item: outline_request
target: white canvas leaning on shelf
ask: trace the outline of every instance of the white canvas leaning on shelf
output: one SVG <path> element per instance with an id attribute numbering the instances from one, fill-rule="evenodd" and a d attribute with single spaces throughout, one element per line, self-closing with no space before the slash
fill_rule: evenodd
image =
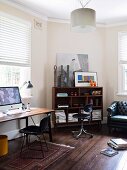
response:
<path id="1" fill-rule="evenodd" d="M 87 73 L 88 69 L 88 54 L 75 54 L 61 53 L 57 53 L 56 56 L 57 75 L 57 86 L 60 87 L 66 86 L 73 87 L 74 85 L 74 74 L 72 74 L 76 71 L 86 71 Z M 67 80 L 67 64 L 69 67 L 69 79 L 67 83 Z M 61 74 L 61 66 L 63 66 L 63 70 Z M 61 75 L 62 77 L 63 82 L 61 82 Z"/>

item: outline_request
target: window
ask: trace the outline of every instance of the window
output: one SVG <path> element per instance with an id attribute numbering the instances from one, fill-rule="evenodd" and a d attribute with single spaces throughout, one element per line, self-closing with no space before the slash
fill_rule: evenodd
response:
<path id="1" fill-rule="evenodd" d="M 118 92 L 123 94 L 127 94 L 127 32 L 120 32 L 118 35 Z"/>
<path id="2" fill-rule="evenodd" d="M 18 19 L 15 17 L 1 13 L 0 14 L 0 86 L 9 86 L 16 85 L 20 86 L 22 85 L 24 81 L 26 81 L 30 80 L 30 76 L 31 58 L 31 24 L 25 21 Z"/>

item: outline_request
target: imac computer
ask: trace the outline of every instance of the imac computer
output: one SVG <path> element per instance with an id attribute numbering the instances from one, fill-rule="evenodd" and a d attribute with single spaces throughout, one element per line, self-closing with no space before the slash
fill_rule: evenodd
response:
<path id="1" fill-rule="evenodd" d="M 0 112 L 6 113 L 7 111 L 11 110 L 18 109 L 22 108 L 22 103 L 20 94 L 19 89 L 19 88 L 15 86 L 13 87 L 0 87 Z"/>

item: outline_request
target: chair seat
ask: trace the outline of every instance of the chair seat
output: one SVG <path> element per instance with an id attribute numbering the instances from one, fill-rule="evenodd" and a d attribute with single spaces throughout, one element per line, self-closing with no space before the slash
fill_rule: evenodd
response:
<path id="1" fill-rule="evenodd" d="M 73 118 L 76 118 L 79 119 L 77 118 L 82 119 L 89 119 L 90 118 L 90 114 L 86 114 L 82 113 L 84 114 L 75 114 L 74 113 Z"/>
<path id="2" fill-rule="evenodd" d="M 39 135 L 43 133 L 49 133 L 49 129 L 46 129 L 42 131 L 40 127 L 41 126 L 30 125 L 32 126 L 29 126 L 25 128 L 19 130 L 20 133 L 29 134 L 33 135 L 31 134 L 35 135 L 38 134 Z"/>
<path id="3" fill-rule="evenodd" d="M 41 134 L 42 133 L 39 126 L 36 126 L 33 125 L 29 126 L 20 130 L 19 132 L 21 133 L 28 134 Z"/>

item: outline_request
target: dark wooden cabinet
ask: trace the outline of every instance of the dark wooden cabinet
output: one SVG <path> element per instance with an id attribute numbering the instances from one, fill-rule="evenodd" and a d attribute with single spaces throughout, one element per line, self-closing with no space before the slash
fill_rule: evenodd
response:
<path id="1" fill-rule="evenodd" d="M 56 112 L 54 116 L 54 124 L 57 125 L 62 125 L 66 126 L 68 125 L 79 124 L 79 121 L 81 120 L 77 120 L 73 119 L 72 115 L 76 113 L 79 113 L 80 115 L 82 108 L 83 110 L 83 106 L 89 103 L 93 103 L 93 110 L 92 119 L 92 123 L 99 123 L 100 125 L 102 118 L 103 120 L 103 88 L 101 87 L 71 87 L 73 88 L 65 87 L 53 87 L 52 90 L 52 108 L 57 111 Z"/>

